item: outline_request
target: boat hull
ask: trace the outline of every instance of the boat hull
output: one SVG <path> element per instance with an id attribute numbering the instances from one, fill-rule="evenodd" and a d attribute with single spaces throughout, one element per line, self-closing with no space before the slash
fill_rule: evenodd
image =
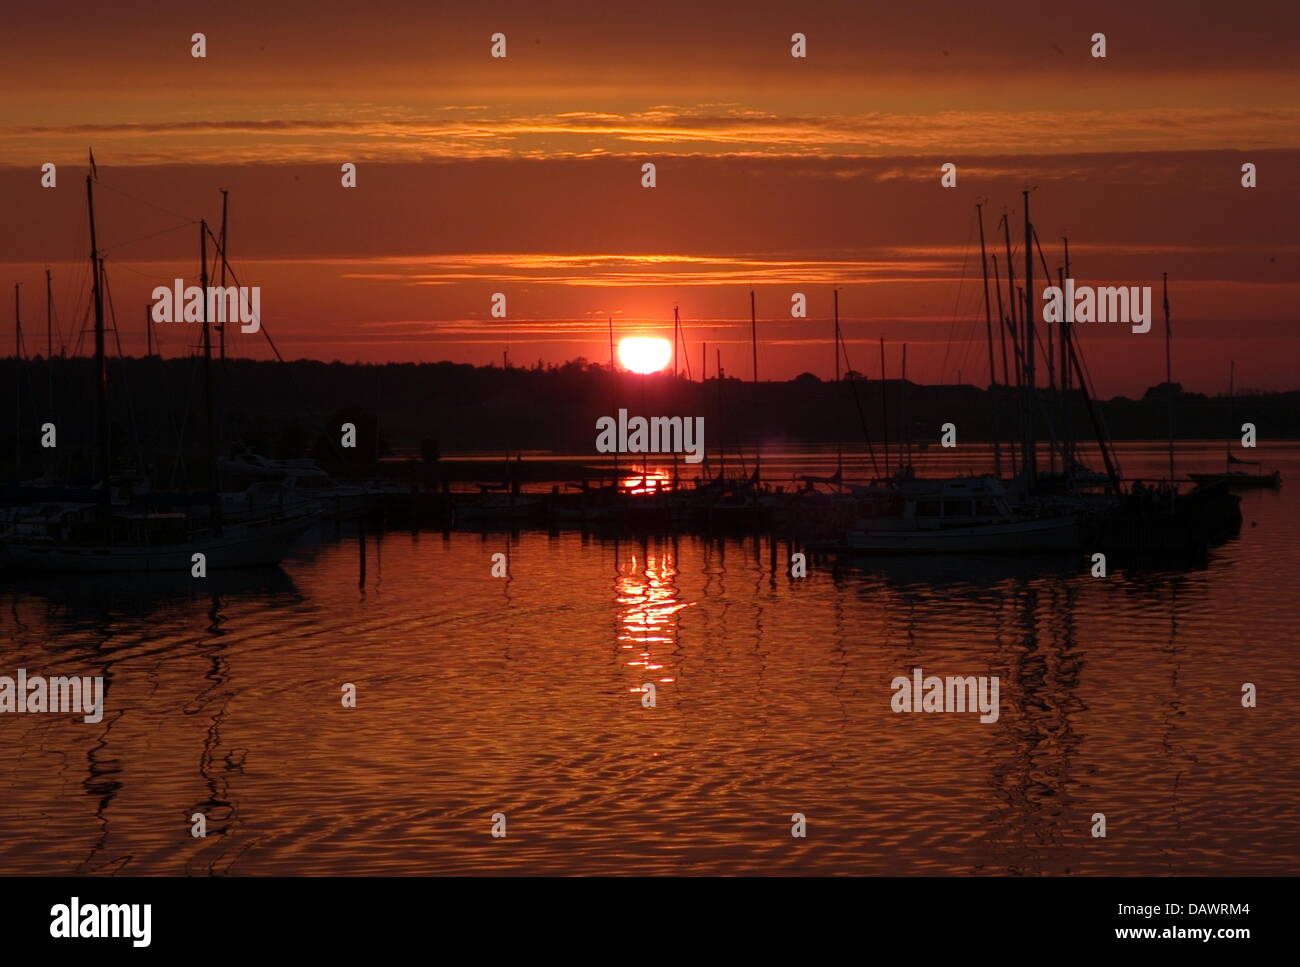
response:
<path id="1" fill-rule="evenodd" d="M 138 545 L 87 545 L 32 541 L 8 541 L 0 554 L 0 566 L 7 570 L 32 573 L 162 573 L 191 571 L 194 553 L 204 553 L 207 569 L 247 568 L 278 565 L 293 545 L 315 522 L 316 517 L 300 517 L 282 521 L 236 525 L 221 536 L 202 537 L 180 544 Z"/>
<path id="2" fill-rule="evenodd" d="M 1200 486 L 1209 486 L 1221 484 L 1231 490 L 1244 489 L 1276 489 L 1280 487 L 1280 472 L 1276 471 L 1270 474 L 1220 473 L 1201 474 L 1195 473 L 1189 474 L 1189 478 Z"/>
<path id="3" fill-rule="evenodd" d="M 984 553 L 1054 551 L 1072 550 L 1082 546 L 1082 531 L 1076 517 L 1065 516 L 989 523 L 978 523 L 939 528 L 866 528 L 850 531 L 846 538 L 847 547 L 852 551 L 867 553 Z"/>

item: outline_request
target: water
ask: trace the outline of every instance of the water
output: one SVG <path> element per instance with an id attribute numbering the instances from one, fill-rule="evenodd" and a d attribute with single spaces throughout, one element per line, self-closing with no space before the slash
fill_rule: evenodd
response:
<path id="1" fill-rule="evenodd" d="M 1293 589 L 1300 578 L 1300 453 L 1293 447 L 1263 451 L 1285 477 L 1282 491 L 1243 493 L 1244 530 L 1198 566 L 1158 564 L 1093 580 L 1083 559 L 957 559 L 814 566 L 802 581 L 771 571 L 768 542 L 691 538 L 614 542 L 576 534 L 369 533 L 363 587 L 357 529 L 325 525 L 276 571 L 217 576 L 202 591 L 192 579 L 22 579 L 3 588 L 0 673 L 106 675 L 107 714 L 97 726 L 70 715 L 0 714 L 0 869 L 7 873 L 242 874 L 810 873 L 909 874 L 1294 874 L 1300 857 L 1300 718 Z M 970 714 L 893 714 L 889 681 L 919 666 L 928 674 L 1000 675 L 1001 718 L 989 725 Z M 1125 472 L 1158 475 L 1165 456 L 1158 447 L 1126 449 Z M 1221 448 L 1188 448 L 1187 468 L 1215 468 Z M 509 553 L 509 579 L 491 577 L 492 553 Z M 1242 682 L 1258 686 L 1259 708 L 1241 708 Z M 639 687 L 655 682 L 657 708 L 643 709 Z M 794 812 L 807 816 L 807 839 L 789 835 Z M 357 685 L 357 708 L 341 707 L 342 683 Z M 507 814 L 507 838 L 489 835 L 495 812 Z M 190 836 L 193 813 L 207 815 L 207 838 Z M 1095 812 L 1106 814 L 1107 838 L 1090 836 Z"/>

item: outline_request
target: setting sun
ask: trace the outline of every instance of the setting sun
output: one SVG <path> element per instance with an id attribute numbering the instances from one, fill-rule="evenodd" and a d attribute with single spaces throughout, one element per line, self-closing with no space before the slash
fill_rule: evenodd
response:
<path id="1" fill-rule="evenodd" d="M 621 340 L 618 346 L 618 356 L 621 363 L 627 370 L 640 374 L 648 374 L 660 371 L 670 362 L 672 355 L 672 345 L 668 340 L 656 337 L 629 337 Z"/>

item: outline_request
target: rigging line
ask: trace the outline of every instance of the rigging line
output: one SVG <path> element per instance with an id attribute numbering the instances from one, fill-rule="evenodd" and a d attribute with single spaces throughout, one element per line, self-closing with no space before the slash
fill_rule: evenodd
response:
<path id="1" fill-rule="evenodd" d="M 873 473 L 879 478 L 880 474 L 879 467 L 870 434 L 868 425 L 856 387 L 856 378 L 850 377 L 849 381 L 850 387 L 869 455 L 872 461 Z M 845 368 L 848 373 L 854 373 L 847 352 L 847 347 L 844 341 L 843 332 L 843 325 L 841 324 L 838 337 L 845 364 Z"/>
<path id="2" fill-rule="evenodd" d="M 682 345 L 682 355 L 685 361 L 688 381 L 692 380 L 692 374 L 690 360 L 690 354 L 685 332 L 686 328 L 684 324 L 680 325 Z"/>
<path id="3" fill-rule="evenodd" d="M 1083 373 L 1088 393 L 1095 401 L 1100 402 L 1086 358 L 1083 356 L 1077 335 L 1072 335 L 1071 342 L 1072 351 Z M 1105 419 L 1104 412 L 1099 405 L 1096 409 L 1099 423 L 1101 427 L 1104 439 L 1103 446 L 1109 445 L 1112 462 L 1115 466 L 1117 475 L 1122 477 L 1122 470 L 1120 466 L 1118 454 Z"/>
<path id="4" fill-rule="evenodd" d="M 974 223 L 972 219 L 963 250 L 963 257 L 960 277 L 958 283 L 957 291 L 954 297 L 954 303 L 947 336 L 945 342 L 945 350 L 940 369 L 940 380 L 942 384 L 946 377 L 949 349 L 951 344 L 953 331 L 956 324 L 958 308 L 966 274 L 967 265 L 970 255 L 971 242 L 973 234 L 972 227 Z"/>
<path id="5" fill-rule="evenodd" d="M 122 391 L 126 399 L 128 419 L 137 454 L 143 471 L 146 462 L 143 448 L 140 437 L 139 428 L 135 415 L 129 382 L 123 379 L 118 381 L 122 387 Z M 108 274 L 101 259 L 100 263 L 102 286 L 108 301 L 109 313 L 113 323 L 113 329 L 119 360 L 125 359 L 121 341 L 120 329 L 117 323 Z M 124 373 L 124 368 L 119 367 L 119 373 Z"/>
<path id="6" fill-rule="evenodd" d="M 191 221 L 176 226 L 117 243 L 109 247 L 101 247 L 101 256 L 106 252 L 112 251 L 166 234 L 179 231 L 183 229 L 191 228 L 195 222 Z"/>
<path id="7" fill-rule="evenodd" d="M 258 317 L 259 330 L 272 350 L 275 357 L 284 367 L 289 381 L 293 386 L 295 396 L 311 419 L 318 422 L 323 418 L 305 401 L 309 398 L 298 383 L 291 368 L 280 352 L 263 320 Z M 329 443 L 332 450 L 337 456 L 342 456 L 342 448 L 334 435 L 326 433 L 324 437 Z M 227 260 L 225 269 L 237 288 L 241 284 L 234 268 Z M 209 225 L 207 232 L 219 249 L 220 245 Z"/>
<path id="8" fill-rule="evenodd" d="M 73 356 L 77 356 L 80 352 L 83 341 L 87 332 L 87 327 L 89 323 L 89 317 L 92 310 L 91 306 L 87 305 L 83 314 L 83 322 L 78 332 L 77 339 L 74 347 Z"/>
<path id="9" fill-rule="evenodd" d="M 960 346 L 960 352 L 954 360 L 956 370 L 961 370 L 972 367 L 978 368 L 980 360 L 976 359 L 972 364 L 971 355 L 982 347 L 983 339 L 978 333 L 978 326 L 967 326 L 966 335 Z M 971 318 L 977 317 L 981 313 L 982 301 L 982 295 L 976 290 L 969 296 L 968 311 L 961 314 Z"/>
<path id="10" fill-rule="evenodd" d="M 69 324 L 72 328 L 65 334 L 63 327 L 63 321 L 57 309 L 58 299 L 55 300 L 55 316 L 59 320 L 56 330 L 58 335 L 61 355 L 67 356 L 67 337 L 77 331 L 75 322 L 82 299 L 86 295 L 85 278 L 86 273 L 84 267 L 67 276 L 61 276 L 64 303 L 71 303 L 72 308 L 69 315 Z"/>
<path id="11" fill-rule="evenodd" d="M 96 181 L 96 186 L 115 193 L 129 199 L 187 222 L 192 225 L 200 221 L 201 219 L 177 212 L 131 194 L 106 182 Z"/>
<path id="12" fill-rule="evenodd" d="M 1049 287 L 1052 283 L 1053 277 L 1048 268 L 1044 254 L 1037 233 L 1036 226 L 1033 226 L 1033 240 L 1037 248 L 1045 279 Z M 1044 340 L 1039 340 L 1040 356 L 1044 358 L 1049 374 L 1053 372 L 1054 361 L 1048 356 Z M 1037 314 L 1035 311 L 1035 319 Z"/>

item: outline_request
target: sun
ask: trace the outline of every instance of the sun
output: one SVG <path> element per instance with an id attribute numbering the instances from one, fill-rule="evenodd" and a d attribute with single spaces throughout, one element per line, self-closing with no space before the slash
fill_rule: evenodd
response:
<path id="1" fill-rule="evenodd" d="M 660 371 L 670 362 L 672 355 L 672 345 L 668 340 L 656 337 L 630 337 L 620 340 L 618 347 L 618 358 L 625 369 L 638 374 L 648 374 Z"/>

